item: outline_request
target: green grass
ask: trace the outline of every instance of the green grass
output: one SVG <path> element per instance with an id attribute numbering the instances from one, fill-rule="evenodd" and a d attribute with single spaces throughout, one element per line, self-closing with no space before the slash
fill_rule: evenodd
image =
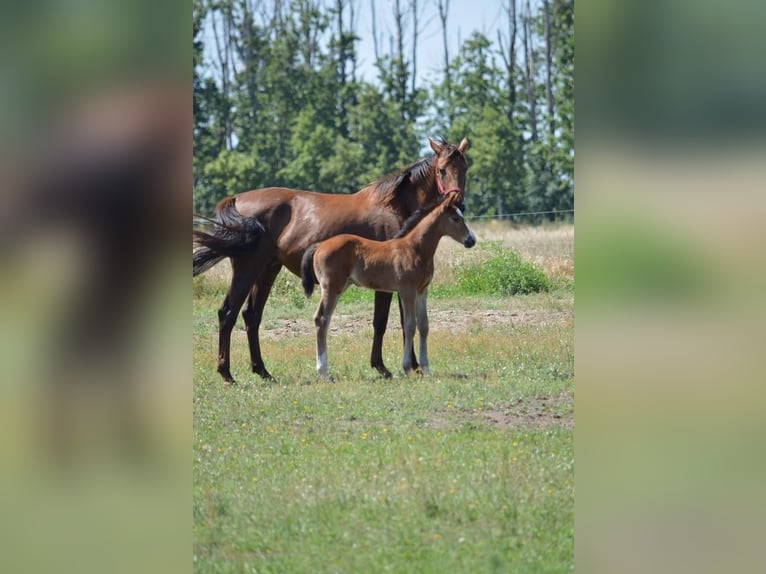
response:
<path id="1" fill-rule="evenodd" d="M 331 333 L 328 344 L 331 383 L 320 382 L 315 376 L 312 316 L 319 297 L 297 301 L 297 278 L 284 274 L 265 310 L 262 346 L 267 365 L 279 382 L 269 385 L 250 374 L 246 340 L 240 323 L 232 340 L 232 371 L 239 385 L 225 388 L 215 371 L 217 347 L 217 311 L 226 287 L 207 277 L 194 281 L 194 564 L 196 572 L 565 572 L 573 570 L 573 341 L 572 292 L 564 287 L 518 297 L 454 295 L 439 285 L 430 304 L 432 323 L 429 341 L 432 377 L 404 377 L 401 372 L 401 332 L 393 309 L 383 357 L 396 376 L 381 380 L 368 366 L 371 339 L 372 295 L 365 291 L 350 288 L 336 311 L 359 320 L 361 327 Z M 284 333 L 288 321 L 295 331 Z"/>

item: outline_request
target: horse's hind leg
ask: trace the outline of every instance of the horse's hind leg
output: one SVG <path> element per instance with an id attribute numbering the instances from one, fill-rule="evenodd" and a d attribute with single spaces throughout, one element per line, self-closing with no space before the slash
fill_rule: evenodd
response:
<path id="1" fill-rule="evenodd" d="M 375 291 L 375 296 L 374 317 L 373 321 L 374 335 L 370 361 L 370 365 L 386 378 L 391 378 L 391 373 L 384 365 L 382 354 L 382 343 L 388 322 L 392 293 Z"/>
<path id="2" fill-rule="evenodd" d="M 230 348 L 231 334 L 240 310 L 252 286 L 256 270 L 250 263 L 249 259 L 245 260 L 237 258 L 232 258 L 232 279 L 230 287 L 222 306 L 218 311 L 219 323 L 219 353 L 217 370 L 226 383 L 235 383 L 230 371 Z"/>
<path id="3" fill-rule="evenodd" d="M 280 263 L 276 262 L 263 270 L 250 291 L 246 308 L 242 314 L 245 323 L 250 353 L 252 372 L 257 374 L 264 379 L 273 380 L 272 376 L 266 369 L 262 358 L 259 340 L 259 328 L 261 321 L 264 307 L 269 296 L 274 282 L 282 267 Z"/>

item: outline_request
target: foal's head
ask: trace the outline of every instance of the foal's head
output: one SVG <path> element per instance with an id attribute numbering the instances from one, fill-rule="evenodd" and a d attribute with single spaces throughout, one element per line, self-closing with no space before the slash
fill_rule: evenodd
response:
<path id="1" fill-rule="evenodd" d="M 453 193 L 436 208 L 439 212 L 436 224 L 440 226 L 440 230 L 442 234 L 450 237 L 456 241 L 461 243 L 467 248 L 473 247 L 476 243 L 476 236 L 466 223 L 462 211 L 459 206 L 462 205 L 462 199 L 458 193 Z"/>
<path id="2" fill-rule="evenodd" d="M 458 146 L 444 142 L 439 142 L 429 139 L 429 144 L 435 155 L 433 163 L 436 174 L 436 181 L 439 194 L 445 196 L 455 192 L 460 197 L 460 201 L 464 201 L 466 171 L 468 167 L 464 154 L 468 144 L 467 138 L 463 138 Z"/>

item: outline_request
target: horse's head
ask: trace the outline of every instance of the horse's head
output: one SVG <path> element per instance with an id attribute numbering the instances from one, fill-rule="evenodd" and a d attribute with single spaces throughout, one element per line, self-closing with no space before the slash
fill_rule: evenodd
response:
<path id="1" fill-rule="evenodd" d="M 466 248 L 470 248 L 475 245 L 477 240 L 474 232 L 470 229 L 465 221 L 461 207 L 462 201 L 459 194 L 455 193 L 448 197 L 437 209 L 440 210 L 439 218 L 442 233 L 463 244 Z"/>
<path id="2" fill-rule="evenodd" d="M 468 166 L 464 154 L 469 142 L 464 137 L 458 146 L 443 141 L 439 142 L 429 139 L 429 144 L 435 155 L 433 163 L 436 173 L 436 185 L 440 195 L 448 195 L 454 192 L 460 197 L 461 204 L 464 199 L 466 173 Z"/>

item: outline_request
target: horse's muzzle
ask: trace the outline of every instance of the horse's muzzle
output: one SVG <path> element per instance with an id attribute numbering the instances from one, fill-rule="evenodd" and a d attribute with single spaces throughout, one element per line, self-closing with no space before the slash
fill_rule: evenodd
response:
<path id="1" fill-rule="evenodd" d="M 463 243 L 466 248 L 470 248 L 474 246 L 476 243 L 476 237 L 472 234 L 471 233 L 463 242 Z"/>

